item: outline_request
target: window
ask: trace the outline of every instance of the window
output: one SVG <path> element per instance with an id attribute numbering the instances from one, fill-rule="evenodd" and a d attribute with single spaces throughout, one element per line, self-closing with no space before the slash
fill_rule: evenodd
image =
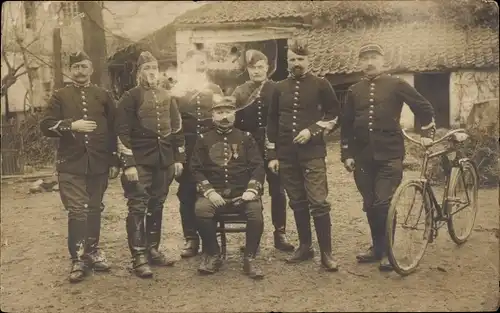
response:
<path id="1" fill-rule="evenodd" d="M 76 1 L 64 1 L 66 2 L 61 2 L 61 9 L 62 15 L 64 20 L 70 20 L 77 17 L 79 14 L 78 2 Z"/>
<path id="2" fill-rule="evenodd" d="M 31 29 L 31 30 L 35 29 L 36 13 L 36 11 L 35 2 L 31 1 L 24 1 L 25 24 L 26 29 Z"/>

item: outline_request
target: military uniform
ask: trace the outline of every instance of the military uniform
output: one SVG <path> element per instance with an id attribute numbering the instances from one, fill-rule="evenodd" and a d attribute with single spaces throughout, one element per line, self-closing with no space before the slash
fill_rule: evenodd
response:
<path id="1" fill-rule="evenodd" d="M 90 83 L 84 86 L 74 84 L 55 91 L 49 102 L 48 110 L 40 125 L 41 131 L 45 136 L 59 138 L 59 145 L 57 154 L 56 167 L 58 174 L 61 200 L 68 213 L 68 247 L 71 258 L 75 266 L 72 270 L 83 272 L 83 263 L 93 266 L 95 270 L 108 270 L 109 268 L 103 255 L 98 249 L 100 234 L 101 212 L 101 204 L 108 185 L 109 170 L 111 166 L 118 166 L 118 159 L 116 153 L 116 137 L 114 129 L 115 111 L 115 104 L 110 93 L 99 87 Z M 71 123 L 80 119 L 94 121 L 98 127 L 90 133 L 72 132 Z M 70 56 L 70 64 L 88 60 L 88 56 L 83 53 Z"/>
<path id="2" fill-rule="evenodd" d="M 218 262 L 220 251 L 216 236 L 216 223 L 214 216 L 219 212 L 230 210 L 241 210 L 247 218 L 247 224 L 245 254 L 245 266 L 251 267 L 251 263 L 257 252 L 263 230 L 262 204 L 260 198 L 265 177 L 264 163 L 257 145 L 251 134 L 232 127 L 227 129 L 217 128 L 199 136 L 195 146 L 191 162 L 191 169 L 199 191 L 195 206 L 195 210 L 200 234 L 207 258 L 199 269 L 208 271 L 213 270 L 214 262 Z M 254 192 L 258 196 L 254 200 L 240 204 L 235 207 L 226 207 L 218 208 L 208 199 L 209 194 L 214 191 L 226 199 L 231 199 L 242 196 L 245 191 Z M 247 268 L 250 273 L 254 271 Z"/>
<path id="3" fill-rule="evenodd" d="M 276 84 L 275 82 L 268 80 L 261 82 L 255 82 L 250 80 L 236 88 L 232 95 L 235 97 L 237 110 L 236 115 L 235 127 L 241 130 L 246 131 L 251 133 L 258 145 L 262 156 L 265 161 L 266 177 L 269 187 L 269 194 L 271 197 L 271 204 L 272 222 L 275 229 L 274 233 L 275 247 L 281 250 L 287 251 L 295 249 L 292 245 L 288 243 L 285 236 L 286 218 L 286 197 L 284 188 L 280 181 L 279 176 L 269 170 L 267 160 L 265 143 L 266 141 L 266 128 L 269 104 L 271 103 Z M 247 60 L 247 64 L 253 64 L 261 59 L 267 62 L 267 58 L 261 52 L 255 51 Z"/>
<path id="4" fill-rule="evenodd" d="M 129 181 L 122 174 L 122 185 L 125 196 L 128 200 L 128 214 L 126 222 L 129 246 L 134 259 L 133 265 L 140 277 L 145 271 L 144 277 L 152 275 L 147 267 L 148 261 L 145 256 L 149 258 L 149 264 L 171 265 L 158 250 L 161 236 L 163 209 L 170 185 L 174 178 L 175 169 L 173 163 L 185 162 L 185 154 L 184 139 L 181 128 L 181 117 L 176 102 L 167 90 L 160 87 L 148 86 L 142 84 L 127 91 L 118 102 L 117 121 L 116 125 L 119 142 L 122 146 L 120 158 L 124 170 L 133 166 L 137 168 L 139 178 L 138 182 Z M 148 53 L 139 57 L 144 59 L 143 63 L 153 59 Z"/>
<path id="5" fill-rule="evenodd" d="M 313 257 L 310 216 L 313 215 L 319 246 L 320 246 L 322 263 L 328 270 L 336 271 L 337 267 L 331 256 L 331 234 L 330 205 L 326 200 L 328 193 L 325 158 L 326 150 L 324 138 L 324 132 L 332 126 L 340 111 L 340 105 L 333 89 L 327 80 L 314 76 L 308 72 L 299 77 L 290 76 L 277 84 L 269 110 L 267 132 L 269 143 L 269 159 L 279 159 L 279 172 L 290 201 L 290 206 L 293 210 L 299 236 L 300 245 L 288 262 L 296 262 L 308 259 Z M 294 138 L 304 129 L 308 129 L 312 135 L 309 141 L 304 144 L 293 143 Z M 294 41 L 289 48 L 301 55 L 307 55 L 307 48 Z"/>
<path id="6" fill-rule="evenodd" d="M 214 95 L 222 95 L 222 91 L 219 86 L 210 83 L 202 90 L 194 90 L 186 92 L 185 94 L 176 98 L 178 102 L 182 118 L 183 131 L 185 136 L 186 148 L 186 162 L 182 175 L 177 179 L 179 186 L 177 194 L 180 204 L 180 212 L 184 236 L 186 241 L 186 245 L 181 255 L 183 257 L 189 257 L 198 254 L 199 242 L 194 211 L 196 188 L 196 184 L 190 170 L 189 162 L 197 137 L 213 128 L 210 110 L 212 106 Z"/>
<path id="7" fill-rule="evenodd" d="M 361 262 L 366 259 L 382 259 L 386 249 L 385 224 L 391 199 L 402 178 L 403 170 L 403 159 L 405 154 L 404 139 L 400 125 L 400 119 L 403 103 L 407 104 L 424 126 L 433 124 L 434 111 L 430 103 L 424 98 L 410 85 L 400 78 L 385 74 L 374 77 L 364 79 L 348 88 L 347 101 L 343 108 L 341 127 L 341 161 L 351 158 L 355 160 L 354 180 L 363 198 L 363 209 L 367 214 L 373 242 L 373 249 L 369 258 L 359 256 Z M 374 50 L 382 54 L 379 45 L 365 47 Z"/>

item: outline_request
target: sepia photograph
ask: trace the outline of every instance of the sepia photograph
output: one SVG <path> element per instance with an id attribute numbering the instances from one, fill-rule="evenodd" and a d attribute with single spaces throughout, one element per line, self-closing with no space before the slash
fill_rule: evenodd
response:
<path id="1" fill-rule="evenodd" d="M 346 0 L 342 1 L 4 1 L 1 12 L 1 115 L 0 308 L 2 312 L 131 312 L 446 312 L 497 311 L 500 307 L 500 250 L 499 5 L 493 0 Z"/>

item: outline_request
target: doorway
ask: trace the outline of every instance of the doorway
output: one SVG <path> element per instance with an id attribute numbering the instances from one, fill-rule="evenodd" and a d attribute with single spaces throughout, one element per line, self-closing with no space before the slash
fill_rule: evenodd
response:
<path id="1" fill-rule="evenodd" d="M 450 128 L 450 98 L 449 94 L 450 86 L 450 73 L 416 73 L 414 76 L 414 83 L 415 89 L 433 105 L 435 113 L 435 122 L 437 128 Z M 415 124 L 415 130 L 420 130 L 421 124 L 419 120 L 415 117 L 414 126 Z"/>

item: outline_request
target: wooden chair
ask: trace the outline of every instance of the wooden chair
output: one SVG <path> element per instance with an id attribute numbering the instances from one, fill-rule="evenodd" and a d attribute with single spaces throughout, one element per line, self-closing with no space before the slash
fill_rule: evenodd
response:
<path id="1" fill-rule="evenodd" d="M 241 213 L 221 213 L 216 215 L 216 220 L 218 225 L 217 228 L 217 234 L 220 235 L 221 241 L 221 251 L 222 257 L 225 261 L 227 258 L 227 240 L 226 233 L 242 233 L 246 232 L 246 217 Z M 225 227 L 228 225 L 236 225 L 238 226 Z"/>

